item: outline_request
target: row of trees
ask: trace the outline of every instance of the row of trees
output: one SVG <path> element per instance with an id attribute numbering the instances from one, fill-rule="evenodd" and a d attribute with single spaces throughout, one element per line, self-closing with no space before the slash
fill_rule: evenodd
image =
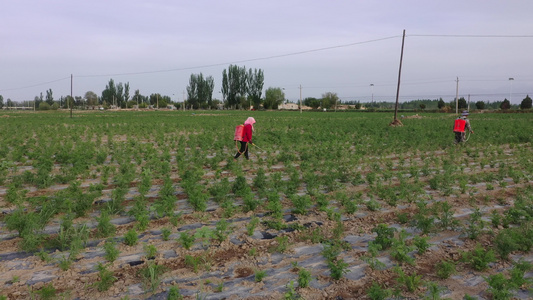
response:
<path id="1" fill-rule="evenodd" d="M 225 106 L 229 108 L 246 108 L 253 104 L 254 107 L 259 107 L 261 103 L 261 98 L 264 82 L 264 72 L 260 69 L 256 69 L 252 70 L 251 67 L 247 72 L 245 67 L 241 67 L 234 65 L 230 65 L 228 69 L 224 69 L 223 73 L 221 93 L 222 93 Z"/>

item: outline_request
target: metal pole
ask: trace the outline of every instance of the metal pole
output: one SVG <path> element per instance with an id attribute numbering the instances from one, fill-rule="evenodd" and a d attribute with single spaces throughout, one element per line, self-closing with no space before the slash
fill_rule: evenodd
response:
<path id="1" fill-rule="evenodd" d="M 402 42 L 401 53 L 399 69 L 398 81 L 396 97 L 396 103 L 395 108 L 394 121 L 398 120 L 397 119 L 397 115 L 399 99 L 400 82 L 401 78 L 401 72 L 403 57 L 404 44 L 405 36 L 405 30 L 404 28 L 403 33 Z"/>
<path id="2" fill-rule="evenodd" d="M 302 113 L 302 89 L 301 84 L 299 88 L 300 88 L 300 113 Z"/>
<path id="3" fill-rule="evenodd" d="M 372 92 L 372 98 L 371 102 L 373 105 L 374 101 L 374 84 L 370 84 Z"/>
<path id="4" fill-rule="evenodd" d="M 73 101 L 73 76 L 71 73 L 71 94 L 70 92 L 71 96 L 70 94 L 71 98 L 72 103 Z M 72 109 L 73 103 L 70 106 L 70 116 L 72 119 Z"/>
<path id="5" fill-rule="evenodd" d="M 510 97 L 509 101 L 511 105 L 512 102 L 512 84 L 514 80 L 514 78 L 509 78 L 510 83 L 511 81 L 510 92 Z"/>
<path id="6" fill-rule="evenodd" d="M 458 88 L 459 80 L 457 76 L 456 85 L 456 114 L 458 114 Z"/>

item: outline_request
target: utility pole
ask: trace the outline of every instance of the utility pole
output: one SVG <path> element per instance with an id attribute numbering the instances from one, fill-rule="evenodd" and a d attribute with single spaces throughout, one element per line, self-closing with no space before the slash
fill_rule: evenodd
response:
<path id="1" fill-rule="evenodd" d="M 373 105 L 374 101 L 374 85 L 373 83 L 371 84 L 370 85 L 372 91 L 371 95 L 372 93 L 371 100 L 372 106 L 375 106 Z"/>
<path id="2" fill-rule="evenodd" d="M 183 90 L 183 111 L 185 111 L 185 93 Z"/>
<path id="3" fill-rule="evenodd" d="M 71 73 L 71 90 L 70 97 L 71 95 L 71 100 L 73 103 L 73 76 Z M 72 102 L 70 105 L 70 118 L 72 118 L 72 108 L 73 104 Z"/>
<path id="4" fill-rule="evenodd" d="M 458 114 L 458 94 L 459 80 L 457 76 L 456 83 L 456 114 Z"/>
<path id="5" fill-rule="evenodd" d="M 299 87 L 300 91 L 300 113 L 302 113 L 302 90 L 301 83 Z"/>
<path id="6" fill-rule="evenodd" d="M 470 110 L 470 94 L 468 94 L 468 105 L 467 108 L 469 112 Z"/>
<path id="7" fill-rule="evenodd" d="M 399 100 L 400 81 L 401 79 L 401 72 L 403 57 L 404 44 L 405 36 L 405 28 L 403 31 L 402 43 L 400 60 L 399 71 L 397 88 L 396 99 L 395 111 L 394 118 L 394 123 L 397 123 L 397 115 Z"/>

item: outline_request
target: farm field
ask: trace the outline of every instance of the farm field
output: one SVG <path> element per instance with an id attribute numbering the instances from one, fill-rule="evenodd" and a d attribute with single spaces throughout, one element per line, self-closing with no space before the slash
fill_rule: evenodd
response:
<path id="1" fill-rule="evenodd" d="M 404 113 L 403 127 L 389 127 L 393 113 L 325 112 L 147 111 L 74 112 L 72 119 L 67 112 L 1 112 L 0 122 L 0 299 L 17 299 L 302 299 L 465 299 L 533 299 L 533 114 L 471 114 L 470 119 L 475 132 L 464 145 L 453 145 L 453 114 Z M 232 158 L 236 151 L 233 129 L 251 115 L 257 120 L 249 160 Z"/>

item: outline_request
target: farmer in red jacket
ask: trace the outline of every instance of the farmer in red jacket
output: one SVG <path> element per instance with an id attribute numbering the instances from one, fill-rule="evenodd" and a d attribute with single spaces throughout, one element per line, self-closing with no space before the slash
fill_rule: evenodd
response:
<path id="1" fill-rule="evenodd" d="M 462 113 L 462 117 L 459 118 L 455 120 L 454 125 L 455 141 L 456 144 L 463 142 L 465 142 L 465 137 L 466 133 L 465 130 L 469 130 L 472 134 L 473 132 L 468 119 L 467 120 L 468 113 L 469 115 L 468 111 L 463 111 Z"/>
<path id="2" fill-rule="evenodd" d="M 253 117 L 249 117 L 244 123 L 244 127 L 242 139 L 239 144 L 241 144 L 240 149 L 236 154 L 234 158 L 235 159 L 239 157 L 243 152 L 247 160 L 248 158 L 249 160 L 248 149 L 248 143 L 252 143 L 252 134 L 254 130 L 253 124 L 257 123 Z"/>

